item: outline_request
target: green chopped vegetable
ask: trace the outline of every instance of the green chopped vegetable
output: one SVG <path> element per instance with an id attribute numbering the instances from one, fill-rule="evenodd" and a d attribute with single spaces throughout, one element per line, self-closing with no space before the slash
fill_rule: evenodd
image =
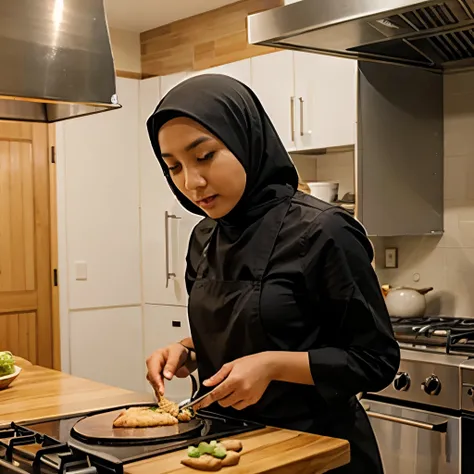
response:
<path id="1" fill-rule="evenodd" d="M 214 450 L 214 446 L 211 445 L 206 442 L 200 442 L 198 448 L 201 454 L 208 454 L 213 455 Z"/>
<path id="2" fill-rule="evenodd" d="M 8 351 L 2 351 L 4 352 L 0 352 L 0 376 L 4 376 L 12 374 L 15 372 L 14 361 L 12 353 Z"/>
<path id="3" fill-rule="evenodd" d="M 215 457 L 219 459 L 223 459 L 226 457 L 227 453 L 227 452 L 226 448 L 222 445 L 221 444 L 217 444 L 214 450 L 213 455 Z"/>
<path id="4" fill-rule="evenodd" d="M 218 446 L 217 445 L 217 441 L 216 440 L 212 440 L 209 444 L 214 447 Z"/>
<path id="5" fill-rule="evenodd" d="M 193 446 L 189 446 L 188 449 L 188 457 L 195 458 L 199 458 L 201 455 L 199 448 Z"/>

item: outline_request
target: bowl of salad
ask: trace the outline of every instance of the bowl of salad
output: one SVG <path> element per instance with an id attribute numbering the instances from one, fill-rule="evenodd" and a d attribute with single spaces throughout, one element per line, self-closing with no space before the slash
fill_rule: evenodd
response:
<path id="1" fill-rule="evenodd" d="M 19 375 L 21 371 L 21 368 L 15 365 L 13 356 L 11 352 L 7 351 L 0 351 L 0 390 L 8 387 Z"/>

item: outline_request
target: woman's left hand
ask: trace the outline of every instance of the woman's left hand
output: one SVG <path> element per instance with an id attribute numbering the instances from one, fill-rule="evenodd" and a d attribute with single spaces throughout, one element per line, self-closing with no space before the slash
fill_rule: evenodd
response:
<path id="1" fill-rule="evenodd" d="M 217 401 L 222 407 L 233 407 L 234 409 L 241 410 L 258 402 L 266 390 L 273 377 L 272 370 L 273 365 L 270 353 L 264 352 L 237 359 L 232 362 L 225 364 L 215 375 L 203 382 L 206 387 L 214 387 L 218 385 L 209 395 L 193 407 L 196 410 L 208 407 L 208 406 Z"/>

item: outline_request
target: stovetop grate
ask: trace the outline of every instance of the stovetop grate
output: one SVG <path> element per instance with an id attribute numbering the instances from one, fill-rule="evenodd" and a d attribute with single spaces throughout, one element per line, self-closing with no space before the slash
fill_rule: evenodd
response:
<path id="1" fill-rule="evenodd" d="M 14 423 L 0 428 L 0 474 L 10 473 L 25 474 L 123 474 L 125 464 L 185 448 L 191 444 L 227 437 L 263 428 L 260 424 L 231 418 L 214 413 L 203 411 L 199 415 L 207 421 L 200 435 L 195 434 L 188 439 L 163 442 L 149 443 L 141 445 L 111 445 L 81 441 L 71 436 L 71 429 L 84 415 L 72 415 L 41 421 L 19 424 Z M 90 415 L 104 412 L 109 410 L 101 410 Z"/>
<path id="2" fill-rule="evenodd" d="M 76 473 L 85 474 L 96 474 L 100 472 L 118 474 L 123 474 L 123 465 L 119 462 L 114 462 L 108 459 L 94 459 L 87 454 L 74 449 L 74 448 L 47 435 L 39 433 L 26 427 L 12 422 L 8 428 L 0 430 L 0 472 L 16 472 L 17 474 L 44 473 L 72 474 Z M 30 447 L 32 450 L 21 449 L 21 447 Z"/>
<path id="3" fill-rule="evenodd" d="M 419 347 L 425 347 L 436 348 L 448 354 L 452 353 L 461 354 L 468 356 L 474 356 L 474 319 L 452 318 L 444 318 L 440 317 L 432 318 L 392 318 L 392 326 L 397 340 L 402 343 L 411 344 L 414 348 Z"/>

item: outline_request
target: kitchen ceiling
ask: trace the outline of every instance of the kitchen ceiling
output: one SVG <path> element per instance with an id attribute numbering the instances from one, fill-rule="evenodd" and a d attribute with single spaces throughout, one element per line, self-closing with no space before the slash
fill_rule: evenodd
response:
<path id="1" fill-rule="evenodd" d="M 209 11 L 236 2 L 236 0 L 132 0 L 105 0 L 108 23 L 110 27 L 122 29 L 137 32 L 141 32 L 185 18 Z"/>

